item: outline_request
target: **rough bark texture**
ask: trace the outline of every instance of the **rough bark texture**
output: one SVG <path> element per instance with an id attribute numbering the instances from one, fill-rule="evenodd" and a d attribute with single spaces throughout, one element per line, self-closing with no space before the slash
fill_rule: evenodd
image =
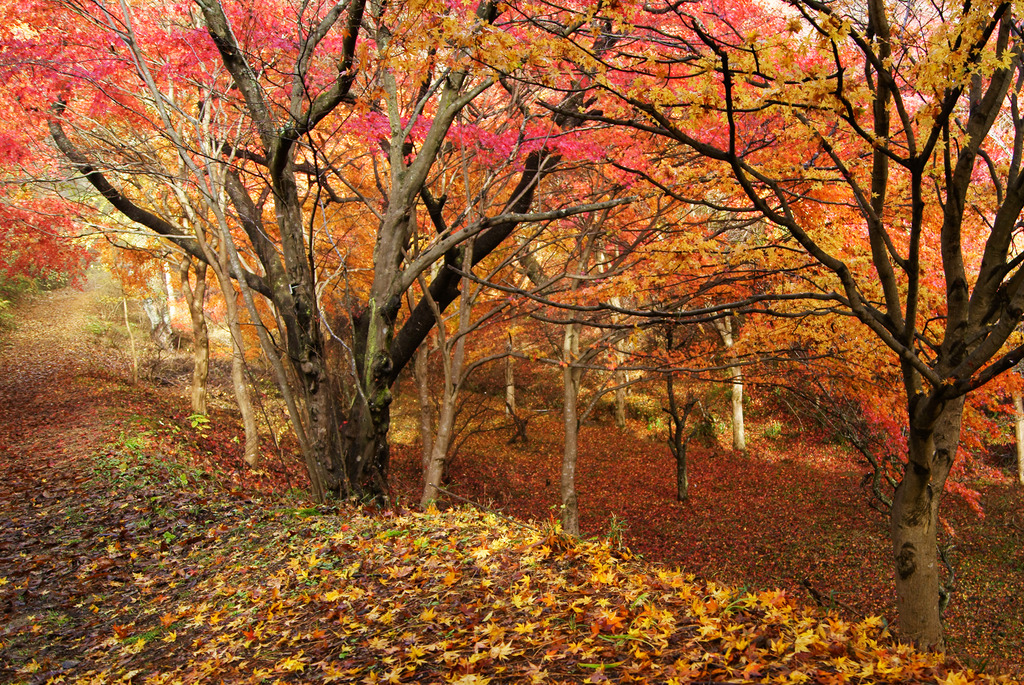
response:
<path id="1" fill-rule="evenodd" d="M 915 407 L 911 407 L 911 424 L 909 440 L 909 462 L 894 495 L 891 513 L 891 538 L 894 561 L 900 636 L 924 649 L 943 650 L 944 644 L 941 612 L 945 602 L 940 581 L 940 562 L 936 538 L 940 500 L 959 442 L 963 398 L 947 401 L 935 417 L 924 415 Z"/>
<path id="2" fill-rule="evenodd" d="M 142 300 L 143 309 L 146 314 L 150 324 L 150 338 L 160 350 L 167 351 L 171 350 L 171 330 L 165 301 L 163 306 L 158 298 L 148 297 Z"/>

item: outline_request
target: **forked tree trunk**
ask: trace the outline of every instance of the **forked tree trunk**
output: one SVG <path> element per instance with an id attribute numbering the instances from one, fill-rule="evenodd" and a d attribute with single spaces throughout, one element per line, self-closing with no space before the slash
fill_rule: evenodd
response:
<path id="1" fill-rule="evenodd" d="M 668 444 L 676 464 L 677 501 L 686 501 L 689 496 L 689 485 L 687 451 L 690 438 L 685 429 L 688 418 L 698 401 L 696 397 L 687 397 L 683 405 L 683 409 L 681 415 L 676 399 L 672 373 L 667 373 L 666 378 L 666 387 L 669 407 L 665 410 L 670 417 Z M 669 349 L 671 349 L 671 334 L 669 334 Z"/>
<path id="2" fill-rule="evenodd" d="M 189 310 L 193 339 L 193 350 L 194 364 L 191 388 L 191 409 L 194 414 L 207 415 L 207 389 L 209 370 L 209 338 L 204 306 L 207 264 L 186 257 L 181 263 L 179 269 L 181 288 Z M 196 285 L 192 287 L 188 276 L 190 268 L 196 271 Z"/>
<path id="3" fill-rule="evenodd" d="M 203 238 L 202 244 L 219 285 L 225 302 L 225 319 L 228 325 L 232 346 L 232 364 L 231 379 L 236 402 L 242 418 L 244 434 L 243 458 L 248 465 L 255 466 L 259 460 L 259 442 L 256 422 L 248 387 L 244 373 L 244 342 L 239 317 L 236 292 L 230 277 L 230 257 L 228 247 L 222 244 L 220 252 L 215 252 Z"/>
<path id="4" fill-rule="evenodd" d="M 1018 476 L 1018 480 L 1020 484 L 1024 485 L 1024 397 L 1019 393 L 1015 393 L 1013 397 L 1015 412 L 1015 430 L 1016 456 Z"/>
<path id="5" fill-rule="evenodd" d="M 895 578 L 900 637 L 922 649 L 940 651 L 944 649 L 943 629 L 941 617 L 942 606 L 937 531 L 940 500 L 958 446 L 964 399 L 960 398 L 947 402 L 936 417 L 918 416 L 916 408 L 911 407 L 910 430 L 908 452 L 909 462 L 894 494 L 891 512 L 891 540 L 895 563 Z"/>

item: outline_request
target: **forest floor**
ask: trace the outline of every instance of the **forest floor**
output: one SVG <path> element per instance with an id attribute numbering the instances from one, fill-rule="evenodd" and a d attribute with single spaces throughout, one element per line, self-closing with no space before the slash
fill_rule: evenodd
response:
<path id="1" fill-rule="evenodd" d="M 531 425 L 532 442 L 523 448 L 496 449 L 456 461 L 451 488 L 496 510 L 462 508 L 424 514 L 315 506 L 302 499 L 299 463 L 279 453 L 256 473 L 241 469 L 234 419 L 222 402 L 207 423 L 189 416 L 180 386 L 130 382 L 124 340 L 111 338 L 111 303 L 94 290 L 41 295 L 17 312 L 18 328 L 0 338 L 0 599 L 0 682 L 433 682 L 482 683 L 557 682 L 982 682 L 972 671 L 1020 672 L 1011 646 L 1022 635 L 1020 491 L 999 483 L 982 489 L 988 516 L 982 521 L 953 507 L 950 516 L 959 537 L 958 589 L 965 605 L 949 615 L 953 650 L 948 657 L 923 656 L 892 642 L 879 613 L 889 605 L 878 532 L 883 523 L 857 496 L 855 469 L 784 436 L 742 455 L 696 452 L 692 501 L 674 504 L 660 446 L 587 428 L 593 449 L 580 465 L 585 527 L 600 538 L 569 541 L 545 521 L 556 467 L 541 421 Z M 400 488 L 412 490 L 413 447 L 396 450 Z M 814 467 L 786 455 L 791 450 L 820 455 Z M 648 558 L 640 561 L 622 545 L 624 540 Z M 500 509 L 541 523 L 505 518 Z M 824 607 L 801 606 L 809 596 Z"/>
<path id="2" fill-rule="evenodd" d="M 745 454 L 721 447 L 690 449 L 690 497 L 684 503 L 676 500 L 675 463 L 664 441 L 656 438 L 643 421 L 631 421 L 627 432 L 602 424 L 582 427 L 577 478 L 582 533 L 590 536 L 613 534 L 649 562 L 756 590 L 784 588 L 800 600 L 835 612 L 847 619 L 877 614 L 888 623 L 896 622 L 893 574 L 888 537 L 888 517 L 863 483 L 869 466 L 852 448 L 832 443 L 811 426 L 794 424 L 779 431 L 777 421 L 748 423 L 748 449 Z M 949 565 L 943 578 L 954 591 L 944 615 L 947 649 L 965 664 L 1024 676 L 1024 492 L 1008 472 L 986 467 L 968 484 L 979 492 L 983 516 L 957 495 L 947 494 L 942 503 L 944 521 L 939 540 Z M 524 520 L 544 521 L 557 515 L 561 432 L 559 415 L 543 414 L 530 421 L 527 444 L 504 445 L 504 434 L 481 434 L 467 438 L 453 462 L 447 489 L 458 496 Z M 396 486 L 414 502 L 420 491 L 419 448 L 408 444 L 393 458 Z"/>

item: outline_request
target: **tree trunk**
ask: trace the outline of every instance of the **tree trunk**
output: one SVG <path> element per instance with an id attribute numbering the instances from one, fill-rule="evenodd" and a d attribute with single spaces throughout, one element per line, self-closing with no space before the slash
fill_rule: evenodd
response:
<path id="1" fill-rule="evenodd" d="M 225 318 L 228 324 L 232 345 L 232 364 L 231 377 L 234 394 L 242 419 L 244 434 L 243 460 L 250 466 L 256 466 L 259 461 L 259 442 L 257 426 L 248 385 L 245 376 L 245 348 L 239 316 L 236 293 L 229 276 L 224 271 L 225 264 L 215 270 L 219 279 L 225 302 Z"/>
<path id="2" fill-rule="evenodd" d="M 234 394 L 242 419 L 244 434 L 243 458 L 248 465 L 255 466 L 259 459 L 259 444 L 257 427 L 248 387 L 244 373 L 244 344 L 238 311 L 237 294 L 231 280 L 231 257 L 229 247 L 223 243 L 219 252 L 213 249 L 204 233 L 197 225 L 196 236 L 206 256 L 208 264 L 213 270 L 225 302 L 225 319 L 228 325 L 232 346 L 232 366 L 231 377 Z"/>
<path id="3" fill-rule="evenodd" d="M 682 414 L 680 414 L 678 404 L 676 400 L 673 375 L 670 371 L 666 376 L 666 388 L 669 407 L 665 410 L 669 415 L 670 419 L 668 441 L 668 445 L 676 463 L 677 501 L 687 501 L 689 494 L 689 483 L 687 453 L 689 438 L 686 434 L 685 428 L 688 418 L 698 401 L 696 397 L 688 396 L 684 404 Z M 668 350 L 672 348 L 671 330 L 668 335 Z"/>
<path id="4" fill-rule="evenodd" d="M 743 390 L 744 390 L 741 371 L 739 367 L 730 367 L 728 371 L 731 379 L 732 428 L 733 442 L 733 449 L 742 451 L 746 451 L 745 436 L 745 430 L 743 406 Z"/>
<path id="5" fill-rule="evenodd" d="M 422 447 L 422 466 L 425 472 L 430 462 L 433 448 L 433 411 L 429 388 L 429 349 L 425 343 L 417 349 L 414 359 L 413 373 L 417 387 L 419 406 L 419 418 Z"/>
<path id="6" fill-rule="evenodd" d="M 160 303 L 158 299 L 153 297 L 148 297 L 142 300 L 142 305 L 150 324 L 150 338 L 161 350 L 168 351 L 171 349 L 170 340 L 170 328 L 166 310 Z M 160 279 L 158 282 L 162 284 L 162 279 Z"/>
<path id="7" fill-rule="evenodd" d="M 171 326 L 177 315 L 176 300 L 176 295 L 173 289 L 173 284 L 170 269 L 168 264 L 165 260 L 161 265 L 165 290 L 167 298 L 166 305 L 168 316 L 168 322 Z"/>
<path id="8" fill-rule="evenodd" d="M 1015 393 L 1013 397 L 1015 412 L 1015 427 L 1016 449 L 1018 476 L 1018 480 L 1020 484 L 1024 485 L 1024 397 L 1019 393 Z"/>
<path id="9" fill-rule="evenodd" d="M 942 617 L 945 590 L 940 583 L 940 562 L 937 543 L 938 512 L 943 488 L 957 450 L 964 399 L 958 398 L 947 402 L 933 419 L 917 408 L 925 403 L 924 399 L 911 404 L 908 454 L 909 462 L 894 494 L 891 515 L 891 539 L 894 559 L 900 638 L 922 649 L 940 651 L 944 649 Z"/>
<path id="10" fill-rule="evenodd" d="M 397 260 L 391 261 L 396 266 L 389 276 L 384 266 L 389 260 L 376 259 L 377 271 L 367 310 L 356 317 L 356 365 L 362 390 L 357 395 L 352 413 L 357 417 L 354 422 L 350 414 L 344 449 L 345 470 L 354 492 L 362 496 L 386 497 L 390 452 L 387 436 L 390 426 L 390 406 L 393 399 L 390 378 L 393 363 L 389 351 L 394 332 L 394 320 L 399 307 L 398 297 L 387 301 L 384 296 L 397 272 Z"/>
<path id="11" fill-rule="evenodd" d="M 626 429 L 626 405 L 627 389 L 625 385 L 627 381 L 627 374 L 622 371 L 614 371 L 614 382 L 617 386 L 614 393 L 615 421 L 616 426 L 620 429 Z"/>
<path id="12" fill-rule="evenodd" d="M 629 378 L 629 372 L 619 369 L 625 364 L 626 354 L 621 347 L 626 346 L 633 347 L 628 340 L 615 345 L 613 356 L 617 368 L 613 374 L 613 383 L 616 387 L 614 394 L 614 416 L 616 426 L 620 429 L 626 429 L 626 403 Z M 610 301 L 614 307 L 622 307 L 621 297 L 613 296 Z M 613 321 L 617 322 L 620 317 L 614 314 Z"/>
<path id="13" fill-rule="evenodd" d="M 506 415 L 516 416 L 516 400 L 514 374 L 514 370 L 513 343 L 511 333 L 509 333 L 506 345 L 505 370 L 505 411 Z"/>
<path id="14" fill-rule="evenodd" d="M 564 422 L 564 445 L 560 481 L 560 497 L 561 501 L 560 518 L 562 529 L 567 535 L 580 536 L 578 500 L 575 485 L 575 477 L 578 454 L 578 397 L 583 370 L 574 366 L 579 350 L 580 325 L 571 323 L 566 326 L 563 341 L 563 366 L 562 370 L 564 398 L 563 418 Z"/>
<path id="15" fill-rule="evenodd" d="M 458 323 L 454 339 L 447 335 L 443 315 L 439 308 L 435 307 L 436 323 L 442 355 L 444 379 L 441 410 L 438 418 L 437 431 L 430 460 L 424 472 L 424 489 L 420 505 L 425 508 L 438 497 L 438 487 L 444 475 L 455 423 L 459 390 L 464 379 L 465 343 L 472 325 L 472 306 L 478 290 L 474 293 L 474 285 L 468 278 L 464 278 L 459 302 Z M 461 263 L 471 263 L 473 243 L 470 239 L 463 252 Z"/>
<path id="16" fill-rule="evenodd" d="M 468 327 L 469 311 L 463 311 L 464 316 L 460 318 L 460 334 L 451 352 L 445 344 L 441 352 L 445 355 L 445 376 L 441 407 L 437 423 L 437 431 L 433 441 L 433 447 L 430 459 L 424 471 L 424 488 L 421 499 L 421 507 L 426 508 L 430 503 L 438 498 L 438 488 L 444 474 L 448 454 L 453 434 L 457 408 L 457 401 L 464 359 L 464 343 L 465 337 L 463 327 Z M 445 325 L 442 321 L 438 325 L 440 330 Z"/>
<path id="17" fill-rule="evenodd" d="M 124 311 L 124 319 L 127 333 L 130 343 L 132 366 L 132 383 L 137 384 L 139 380 L 139 366 L 137 353 L 134 336 L 128 314 L 128 305 L 126 296 L 122 293 L 122 300 Z"/>
<path id="18" fill-rule="evenodd" d="M 193 349 L 194 365 L 191 388 L 191 411 L 195 414 L 207 415 L 207 389 L 209 370 L 209 334 L 204 310 L 207 264 L 187 257 L 180 264 L 180 273 L 181 286 L 189 311 L 193 336 Z M 188 275 L 190 268 L 194 268 L 197 278 L 195 288 L 191 286 Z"/>
<path id="19" fill-rule="evenodd" d="M 677 500 L 681 502 L 688 500 L 689 494 L 689 487 L 688 468 L 686 446 L 680 444 L 680 448 L 676 455 L 676 466 Z"/>
<path id="20" fill-rule="evenodd" d="M 731 405 L 733 449 L 742 451 L 746 451 L 744 424 L 743 401 L 743 383 L 742 372 L 739 366 L 729 366 L 727 372 L 730 382 L 730 391 Z M 735 345 L 734 329 L 731 317 L 714 320 L 715 328 L 719 333 L 726 349 L 730 349 Z"/>
<path id="21" fill-rule="evenodd" d="M 433 501 L 438 499 L 438 488 L 443 478 L 448 448 L 450 444 L 455 420 L 457 394 L 446 389 L 442 402 L 441 410 L 438 417 L 437 432 L 434 440 L 432 453 L 424 471 L 424 487 L 420 504 L 424 509 Z"/>

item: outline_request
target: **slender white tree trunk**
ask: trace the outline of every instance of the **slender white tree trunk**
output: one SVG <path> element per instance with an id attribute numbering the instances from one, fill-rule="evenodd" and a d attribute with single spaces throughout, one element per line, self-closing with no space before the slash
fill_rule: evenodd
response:
<path id="1" fill-rule="evenodd" d="M 165 290 L 167 296 L 166 307 L 168 315 L 168 323 L 172 323 L 177 314 L 176 297 L 173 287 L 173 284 L 169 266 L 165 261 L 162 266 Z"/>
<path id="2" fill-rule="evenodd" d="M 1016 448 L 1018 475 L 1019 482 L 1024 486 L 1024 397 L 1019 393 L 1015 393 L 1013 397 L 1015 410 L 1015 426 Z"/>
<path id="3" fill-rule="evenodd" d="M 743 378 L 741 368 L 737 366 L 729 366 L 727 372 L 730 382 L 730 387 L 733 448 L 742 451 L 746 451 L 744 424 L 743 401 Z M 731 349 L 735 343 L 733 327 L 731 318 L 725 317 L 714 321 L 715 328 L 719 333 L 727 350 Z"/>
<path id="4" fill-rule="evenodd" d="M 137 353 L 134 336 L 128 314 L 128 303 L 125 295 L 122 295 L 122 300 L 124 311 L 124 319 L 126 328 L 130 343 L 132 366 L 132 383 L 137 385 L 139 378 L 139 366 Z"/>

